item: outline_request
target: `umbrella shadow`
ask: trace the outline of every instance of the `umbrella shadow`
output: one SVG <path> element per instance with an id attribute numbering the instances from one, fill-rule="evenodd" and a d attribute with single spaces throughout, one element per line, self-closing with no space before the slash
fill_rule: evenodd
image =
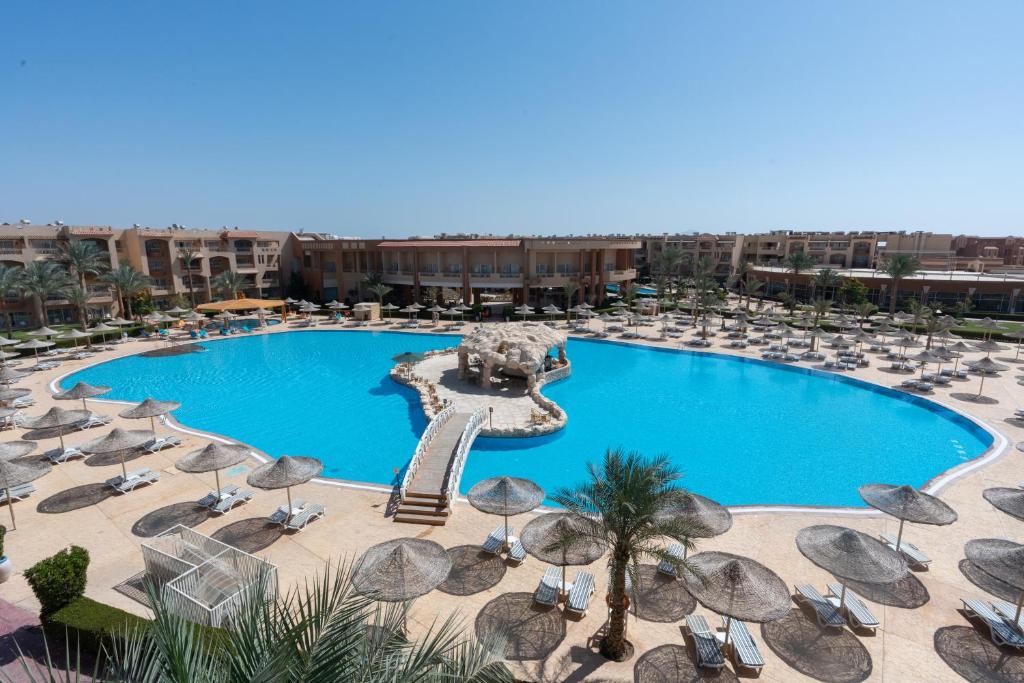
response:
<path id="1" fill-rule="evenodd" d="M 640 565 L 638 579 L 633 588 L 633 611 L 638 618 L 648 621 L 665 623 L 676 622 L 692 612 L 696 607 L 696 601 L 685 588 L 684 582 L 658 572 L 656 565 Z"/>
<path id="2" fill-rule="evenodd" d="M 104 483 L 92 483 L 78 486 L 58 492 L 39 502 L 36 508 L 37 512 L 48 514 L 59 514 L 78 510 L 95 505 L 115 495 L 114 490 Z"/>
<path id="3" fill-rule="evenodd" d="M 794 609 L 779 620 L 761 625 L 761 632 L 764 643 L 786 664 L 802 674 L 827 683 L 857 683 L 870 677 L 873 667 L 871 656 L 859 639 L 848 630 L 825 629 L 809 618 L 799 609 Z"/>
<path id="4" fill-rule="evenodd" d="M 212 538 L 226 544 L 248 553 L 255 553 L 268 547 L 284 535 L 280 525 L 275 524 L 262 517 L 243 519 L 227 525 L 212 534 Z"/>
<path id="5" fill-rule="evenodd" d="M 79 430 L 75 427 L 70 425 L 63 427 L 63 433 L 60 428 L 55 427 L 32 429 L 26 431 L 21 437 L 26 440 L 37 441 L 52 438 L 58 438 L 62 432 L 65 439 L 72 438 L 81 431 L 89 431 L 87 430 Z"/>
<path id="6" fill-rule="evenodd" d="M 908 574 L 904 578 L 889 584 L 869 584 L 850 581 L 846 581 L 847 587 L 855 593 L 873 602 L 883 605 L 907 609 L 914 609 L 922 606 L 930 600 L 930 593 L 924 584 L 913 574 Z"/>
<path id="7" fill-rule="evenodd" d="M 999 403 L 998 399 L 986 396 L 962 392 L 955 392 L 948 395 L 958 400 L 983 405 L 994 405 Z"/>
<path id="8" fill-rule="evenodd" d="M 480 550 L 479 546 L 464 545 L 451 548 L 447 551 L 452 561 L 452 567 L 446 580 L 438 586 L 438 590 L 451 595 L 466 596 L 481 592 L 498 584 L 507 572 L 507 566 L 500 556 L 489 554 Z"/>
<path id="9" fill-rule="evenodd" d="M 103 467 L 121 464 L 121 457 L 118 452 L 91 454 L 83 460 L 84 464 L 91 467 Z M 146 451 L 135 449 L 123 451 L 123 458 L 125 463 L 138 459 L 144 455 Z"/>
<path id="10" fill-rule="evenodd" d="M 504 642 L 503 652 L 498 653 L 506 659 L 517 661 L 540 660 L 551 654 L 566 637 L 566 622 L 559 609 L 542 609 L 535 605 L 532 593 L 505 593 L 488 602 L 480 611 L 475 620 L 475 631 L 479 639 L 500 637 Z"/>
<path id="11" fill-rule="evenodd" d="M 599 676 L 597 672 L 609 661 L 591 648 L 579 646 L 571 646 L 567 653 L 557 658 L 547 658 L 540 664 L 538 668 L 531 671 L 531 679 L 537 683 L 599 683 L 613 680 L 609 678 Z"/>
<path id="12" fill-rule="evenodd" d="M 634 667 L 634 683 L 688 683 L 692 681 L 712 680 L 726 682 L 738 681 L 736 674 L 726 668 L 715 670 L 700 668 L 695 665 L 687 647 L 676 644 L 666 644 L 650 650 L 638 659 Z"/>
<path id="13" fill-rule="evenodd" d="M 173 504 L 159 508 L 148 513 L 135 522 L 132 528 L 132 533 L 137 536 L 146 538 L 153 537 L 179 524 L 191 528 L 210 518 L 212 514 L 208 508 L 199 505 L 192 501 Z"/>
<path id="14" fill-rule="evenodd" d="M 964 558 L 960 560 L 958 567 L 962 574 L 973 584 L 985 592 L 1010 602 L 1016 602 L 1020 592 L 1008 584 L 984 572 L 968 559 Z"/>
<path id="15" fill-rule="evenodd" d="M 945 663 L 965 680 L 978 683 L 985 683 L 997 681 L 1024 681 L 1024 657 L 1012 654 L 994 645 L 990 639 L 969 626 L 947 626 L 939 629 L 934 634 L 933 645 L 936 652 Z"/>

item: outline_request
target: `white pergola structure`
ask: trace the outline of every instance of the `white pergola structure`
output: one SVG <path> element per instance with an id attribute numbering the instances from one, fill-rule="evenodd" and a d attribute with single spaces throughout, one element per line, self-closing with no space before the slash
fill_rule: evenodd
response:
<path id="1" fill-rule="evenodd" d="M 557 349 L 560 364 L 566 361 L 565 350 L 567 334 L 547 326 L 528 323 L 507 323 L 499 325 L 485 325 L 464 336 L 458 348 L 458 378 L 465 379 L 470 375 L 470 358 L 475 355 L 480 358 L 482 365 L 479 381 L 481 387 L 488 388 L 496 371 L 500 371 L 507 375 L 524 377 L 530 389 L 536 386 L 538 377 L 544 370 L 545 359 L 551 349 Z"/>
<path id="2" fill-rule="evenodd" d="M 141 545 L 146 568 L 146 579 L 159 586 L 165 605 L 169 611 L 198 624 L 219 627 L 227 620 L 251 597 L 261 596 L 267 600 L 277 599 L 278 577 L 276 565 L 195 531 L 183 525 L 178 525 Z"/>

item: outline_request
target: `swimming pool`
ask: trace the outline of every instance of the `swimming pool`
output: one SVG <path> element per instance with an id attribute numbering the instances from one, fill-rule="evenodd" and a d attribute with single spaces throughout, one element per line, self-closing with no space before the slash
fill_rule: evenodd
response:
<path id="1" fill-rule="evenodd" d="M 568 412 L 568 427 L 550 436 L 525 439 L 478 438 L 469 458 L 462 481 L 463 492 L 481 479 L 498 474 L 530 477 L 550 492 L 583 480 L 586 462 L 599 459 L 610 446 L 669 456 L 684 471 L 684 486 L 726 504 L 862 505 L 856 487 L 867 482 L 907 483 L 919 487 L 943 471 L 982 454 L 992 442 L 991 435 L 967 419 L 925 400 L 831 375 L 736 358 L 573 339 L 566 350 L 573 363 L 573 375 L 542 390 Z M 87 368 L 62 380 L 65 387 L 78 381 L 113 386 L 108 398 L 137 402 L 147 396 L 182 401 L 175 418 L 186 425 L 243 441 L 272 455 L 311 455 L 325 461 L 324 476 L 391 485 L 410 457 L 426 424 L 416 394 L 387 377 L 395 355 L 456 345 L 459 337 L 391 332 L 305 331 L 240 337 L 206 344 L 209 352 L 155 358 L 125 357 Z"/>

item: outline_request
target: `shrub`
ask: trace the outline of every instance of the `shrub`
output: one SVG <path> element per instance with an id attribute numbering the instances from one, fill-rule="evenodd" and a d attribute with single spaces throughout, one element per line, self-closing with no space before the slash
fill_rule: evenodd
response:
<path id="1" fill-rule="evenodd" d="M 89 555 L 86 549 L 72 545 L 49 558 L 43 559 L 23 572 L 41 606 L 41 616 L 45 618 L 83 595 L 86 585 L 86 575 L 89 562 Z"/>
<path id="2" fill-rule="evenodd" d="M 144 628 L 149 622 L 145 619 L 117 608 L 83 597 L 79 597 L 72 600 L 47 618 L 44 623 L 47 637 L 52 642 L 67 643 L 73 652 L 77 645 L 84 652 L 95 654 L 99 652 L 101 645 L 113 638 L 123 636 L 128 629 Z"/>

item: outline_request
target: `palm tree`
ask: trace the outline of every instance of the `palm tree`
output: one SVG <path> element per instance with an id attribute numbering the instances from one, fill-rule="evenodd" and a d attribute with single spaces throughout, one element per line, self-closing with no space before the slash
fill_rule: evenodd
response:
<path id="1" fill-rule="evenodd" d="M 580 287 L 578 283 L 570 281 L 565 283 L 563 286 L 563 291 L 565 299 L 566 315 L 566 321 L 568 322 L 570 318 L 570 314 L 568 310 L 570 308 L 574 305 L 572 301 L 575 296 L 580 289 Z"/>
<path id="2" fill-rule="evenodd" d="M 751 297 L 764 288 L 765 282 L 753 277 L 748 277 L 743 283 L 743 289 L 746 296 L 746 304 L 745 308 L 749 309 L 751 302 Z"/>
<path id="3" fill-rule="evenodd" d="M 48 322 L 48 313 L 47 302 L 48 298 L 61 292 L 70 284 L 70 278 L 67 272 L 55 261 L 33 261 L 24 266 L 23 289 L 33 296 L 36 315 L 40 321 L 41 326 Z"/>
<path id="4" fill-rule="evenodd" d="M 931 309 L 922 304 L 919 300 L 914 299 L 909 301 L 908 306 L 908 310 L 912 316 L 912 330 L 914 334 L 918 333 L 917 327 L 922 319 L 926 319 L 931 313 Z"/>
<path id="5" fill-rule="evenodd" d="M 921 266 L 920 262 L 914 257 L 904 254 L 896 254 L 888 257 L 880 270 L 884 273 L 889 276 L 892 281 L 892 288 L 891 297 L 889 303 L 889 310 L 890 314 L 895 313 L 898 297 L 897 297 L 899 285 L 903 278 L 909 277 L 916 273 L 920 270 Z"/>
<path id="6" fill-rule="evenodd" d="M 601 654 L 619 662 L 628 656 L 628 645 L 625 640 L 626 594 L 625 580 L 627 572 L 635 586 L 639 581 L 639 562 L 646 558 L 669 562 L 679 572 L 690 569 L 686 562 L 665 552 L 664 538 L 673 539 L 689 549 L 694 547 L 691 539 L 704 530 L 702 526 L 679 516 L 663 515 L 686 498 L 687 492 L 676 484 L 682 475 L 665 456 L 650 458 L 616 449 L 607 451 L 601 465 L 589 464 L 589 480 L 574 489 L 561 489 L 552 498 L 571 515 L 573 524 L 567 525 L 550 550 L 571 547 L 580 543 L 599 543 L 609 551 L 610 586 L 609 590 L 610 616 L 608 629 L 600 645 Z"/>
<path id="7" fill-rule="evenodd" d="M 23 290 L 24 268 L 20 266 L 8 266 L 0 263 L 0 314 L 4 317 L 7 332 L 9 337 L 13 332 L 11 317 L 4 312 L 5 298 L 11 294 L 16 294 L 20 295 Z"/>
<path id="8" fill-rule="evenodd" d="M 228 299 L 233 299 L 237 298 L 238 293 L 243 291 L 248 286 L 249 282 L 247 276 L 230 270 L 226 270 L 217 275 L 210 283 L 212 287 L 223 291 Z"/>
<path id="9" fill-rule="evenodd" d="M 841 278 L 835 270 L 831 268 L 823 268 L 815 273 L 814 277 L 811 280 L 811 295 L 813 299 L 817 289 L 822 289 L 822 297 L 826 297 L 831 293 L 834 297 L 835 290 L 839 285 Z"/>
<path id="10" fill-rule="evenodd" d="M 178 255 L 185 270 L 190 302 L 193 309 L 196 304 L 194 296 L 192 266 L 199 252 L 194 248 L 190 246 L 183 246 L 178 249 Z"/>
<path id="11" fill-rule="evenodd" d="M 121 632 L 106 649 L 104 661 L 92 680 L 125 683 L 140 681 L 178 683 L 203 682 L 246 683 L 257 681 L 278 681 L 285 683 L 341 681 L 387 681 L 394 683 L 465 681 L 475 683 L 513 683 L 514 679 L 495 653 L 503 648 L 496 638 L 470 639 L 461 634 L 453 618 L 432 627 L 419 639 L 409 641 L 404 634 L 405 604 L 382 605 L 353 591 L 348 568 L 333 571 L 328 568 L 275 601 L 252 599 L 242 604 L 237 614 L 213 638 L 208 630 L 171 612 L 158 589 L 147 586 L 148 601 L 153 607 L 154 619 L 144 628 Z M 65 673 L 53 669 L 48 656 L 41 672 L 26 657 L 23 670 L 40 683 L 65 679 Z"/>
<path id="12" fill-rule="evenodd" d="M 148 276 L 138 271 L 129 264 L 119 264 L 116 268 L 103 275 L 101 279 L 111 284 L 116 289 L 120 309 L 127 313 L 129 319 L 133 318 L 132 303 L 132 298 L 148 288 L 152 282 Z"/>
<path id="13" fill-rule="evenodd" d="M 368 290 L 378 298 L 379 306 L 383 308 L 383 298 L 393 290 L 393 288 L 380 282 L 368 286 Z"/>
<path id="14" fill-rule="evenodd" d="M 83 332 L 88 328 L 88 306 L 91 296 L 87 289 L 82 288 L 80 285 L 75 284 L 67 288 L 64 292 L 65 297 L 75 308 L 78 314 L 79 319 Z"/>
<path id="15" fill-rule="evenodd" d="M 785 259 L 784 266 L 795 276 L 791 285 L 791 292 L 795 291 L 796 278 L 802 273 L 812 268 L 816 263 L 815 259 L 803 252 L 794 252 Z"/>
<path id="16" fill-rule="evenodd" d="M 821 298 L 817 298 L 812 303 L 812 311 L 814 314 L 814 325 L 818 327 L 821 318 L 827 316 L 833 304 L 833 301 Z"/>
<path id="17" fill-rule="evenodd" d="M 869 302 L 862 302 L 856 306 L 856 310 L 859 320 L 859 326 L 862 330 L 867 319 L 877 311 L 877 306 Z"/>
<path id="18" fill-rule="evenodd" d="M 57 261 L 66 267 L 70 275 L 75 278 L 82 289 L 86 289 L 86 275 L 98 275 L 109 268 L 109 256 L 98 248 L 93 242 L 78 240 L 71 240 L 60 244 Z"/>

